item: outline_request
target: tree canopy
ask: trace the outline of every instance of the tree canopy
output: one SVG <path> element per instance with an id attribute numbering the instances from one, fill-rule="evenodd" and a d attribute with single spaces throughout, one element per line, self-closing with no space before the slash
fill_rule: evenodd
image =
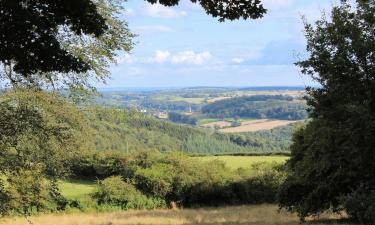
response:
<path id="1" fill-rule="evenodd" d="M 334 7 L 330 19 L 324 17 L 318 21 L 314 25 L 306 23 L 305 27 L 309 57 L 305 60 L 297 63 L 301 68 L 303 73 L 310 76 L 320 84 L 320 88 L 309 88 L 307 98 L 308 104 L 311 108 L 311 121 L 306 127 L 295 134 L 294 143 L 291 148 L 292 156 L 288 163 L 291 174 L 282 188 L 280 194 L 280 205 L 292 211 L 297 211 L 302 219 L 307 216 L 331 209 L 338 211 L 344 208 L 348 209 L 348 200 L 357 195 L 370 199 L 370 195 L 374 198 L 375 182 L 374 176 L 375 167 L 375 107 L 375 1 L 360 1 L 354 6 L 344 0 L 341 5 Z M 360 215 L 359 206 L 363 211 L 374 212 L 374 202 L 357 201 L 357 205 L 350 207 L 357 209 L 352 211 L 351 215 L 356 217 Z M 374 224 L 375 218 L 373 213 L 370 224 Z"/>
<path id="2" fill-rule="evenodd" d="M 260 0 L 240 0 L 236 1 L 230 0 L 190 0 L 194 3 L 198 3 L 205 9 L 206 13 L 214 17 L 218 17 L 219 21 L 232 20 L 241 19 L 239 18 L 248 19 L 257 19 L 262 17 L 267 11 L 263 6 Z M 145 0 L 153 4 L 158 3 L 167 6 L 173 6 L 179 4 L 181 0 Z"/>

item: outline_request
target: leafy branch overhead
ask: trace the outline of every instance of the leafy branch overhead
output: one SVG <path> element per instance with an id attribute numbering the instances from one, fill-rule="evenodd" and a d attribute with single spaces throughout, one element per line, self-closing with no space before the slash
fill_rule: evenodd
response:
<path id="1" fill-rule="evenodd" d="M 248 19 L 257 19 L 262 17 L 267 11 L 263 6 L 260 0 L 200 0 L 190 0 L 194 3 L 199 3 L 205 10 L 207 14 L 211 15 L 216 18 L 217 16 L 221 22 L 227 20 Z M 180 4 L 180 0 L 145 0 L 153 4 L 158 3 L 167 6 L 172 6 Z"/>

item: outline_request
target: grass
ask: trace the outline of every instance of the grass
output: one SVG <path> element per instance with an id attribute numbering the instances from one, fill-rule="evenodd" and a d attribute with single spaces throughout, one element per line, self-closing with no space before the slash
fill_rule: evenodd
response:
<path id="1" fill-rule="evenodd" d="M 191 225 L 195 224 L 208 225 L 222 225 L 300 225 L 297 216 L 284 212 L 279 213 L 277 205 L 258 205 L 256 206 L 242 206 L 214 208 L 205 208 L 178 210 L 172 210 L 132 211 L 111 213 L 89 214 L 80 213 L 76 214 L 55 214 L 43 215 L 36 217 L 31 217 L 30 220 L 33 224 L 44 225 L 48 225 L 52 224 L 57 225 L 128 225 L 132 224 L 145 225 Z M 350 225 L 344 221 L 340 221 L 340 217 L 336 215 L 322 215 L 319 221 L 310 221 L 306 224 L 315 224 L 324 225 L 328 224 L 335 225 L 333 224 Z M 25 225 L 29 223 L 23 218 L 7 218 L 0 220 L 0 225 Z"/>
<path id="2" fill-rule="evenodd" d="M 234 170 L 240 168 L 249 168 L 253 165 L 257 163 L 263 163 L 261 162 L 270 163 L 281 163 L 279 164 L 285 163 L 288 158 L 287 156 L 207 156 L 203 157 L 197 157 L 201 160 L 205 161 L 220 160 L 225 162 L 228 167 Z"/>
<path id="3" fill-rule="evenodd" d="M 199 159 L 205 161 L 220 160 L 225 162 L 230 169 L 235 170 L 239 168 L 251 168 L 252 165 L 263 162 L 268 163 L 283 163 L 289 158 L 285 156 L 205 156 L 203 157 L 196 157 Z M 59 187 L 63 196 L 69 199 L 82 200 L 87 199 L 88 195 L 93 192 L 95 187 L 96 183 L 95 181 L 81 180 L 67 180 L 59 182 Z M 256 170 L 250 173 L 256 175 Z"/>
<path id="4" fill-rule="evenodd" d="M 92 193 L 95 187 L 96 183 L 95 181 L 79 180 L 67 180 L 63 181 L 59 181 L 59 187 L 63 196 L 70 199 L 74 199 L 78 200 L 83 199 L 89 195 L 91 193 Z"/>

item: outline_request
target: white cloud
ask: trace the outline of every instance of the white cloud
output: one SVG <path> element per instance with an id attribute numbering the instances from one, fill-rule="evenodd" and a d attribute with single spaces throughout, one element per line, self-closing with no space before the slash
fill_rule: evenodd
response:
<path id="1" fill-rule="evenodd" d="M 233 58 L 232 61 L 234 63 L 240 64 L 241 63 L 245 61 L 245 59 L 243 58 Z"/>
<path id="2" fill-rule="evenodd" d="M 171 18 L 179 18 L 183 17 L 187 15 L 187 13 L 186 11 L 182 11 L 176 10 L 172 8 L 166 7 L 159 4 L 147 4 L 144 10 L 144 14 L 147 16 L 153 17 L 170 19 Z"/>
<path id="3" fill-rule="evenodd" d="M 156 52 L 154 57 L 149 59 L 148 62 L 164 63 L 168 61 L 170 59 L 171 53 L 168 51 L 163 51 L 160 50 L 156 51 Z"/>
<path id="4" fill-rule="evenodd" d="M 136 58 L 129 54 L 125 54 L 120 56 L 116 58 L 117 64 L 145 64 L 156 63 L 160 64 L 167 63 L 175 64 L 196 65 L 201 65 L 205 63 L 212 58 L 212 54 L 208 51 L 198 52 L 197 53 L 191 50 L 187 51 L 183 51 L 175 53 L 172 53 L 166 50 L 165 51 L 161 50 L 157 50 L 153 56 L 148 58 L 144 57 Z"/>
<path id="5" fill-rule="evenodd" d="M 141 26 L 137 27 L 134 29 L 136 33 L 151 33 L 166 32 L 170 32 L 173 30 L 170 27 L 162 25 L 154 25 L 152 26 Z"/>
<path id="6" fill-rule="evenodd" d="M 212 56 L 210 52 L 206 51 L 200 53 L 196 53 L 193 51 L 182 51 L 184 52 L 180 52 L 173 56 L 171 60 L 173 64 L 191 64 L 200 65 L 204 63 L 208 60 L 212 58 Z"/>

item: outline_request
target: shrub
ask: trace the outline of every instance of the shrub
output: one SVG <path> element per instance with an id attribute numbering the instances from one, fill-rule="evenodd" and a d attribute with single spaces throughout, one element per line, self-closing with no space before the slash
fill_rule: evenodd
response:
<path id="1" fill-rule="evenodd" d="M 112 205 L 121 207 L 123 209 L 152 209 L 164 206 L 165 202 L 163 200 L 156 198 L 149 198 L 140 192 L 131 184 L 126 182 L 119 176 L 113 176 L 99 182 L 96 190 L 92 196 L 97 201 L 99 205 Z"/>

